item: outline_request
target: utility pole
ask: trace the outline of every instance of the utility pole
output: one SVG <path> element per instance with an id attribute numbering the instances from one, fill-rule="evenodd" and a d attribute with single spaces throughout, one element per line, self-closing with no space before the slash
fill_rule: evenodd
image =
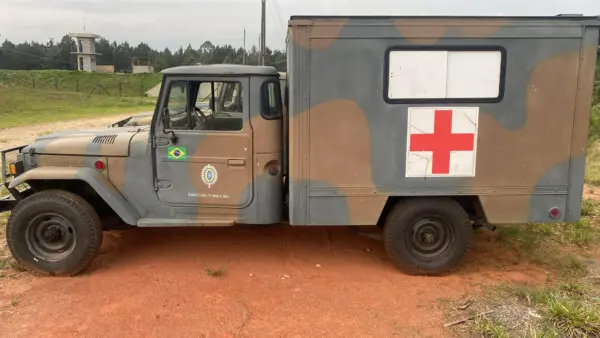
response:
<path id="1" fill-rule="evenodd" d="M 247 64 L 246 63 L 246 30 L 244 26 L 244 31 L 243 48 L 243 65 Z"/>
<path id="2" fill-rule="evenodd" d="M 261 30 L 260 49 L 259 61 L 260 65 L 264 65 L 265 63 L 266 31 L 265 33 L 266 27 L 266 0 L 262 0 L 261 26 Z"/>

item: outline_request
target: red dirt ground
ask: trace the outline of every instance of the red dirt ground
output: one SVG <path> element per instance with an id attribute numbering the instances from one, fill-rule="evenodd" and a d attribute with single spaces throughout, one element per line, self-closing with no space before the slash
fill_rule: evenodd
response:
<path id="1" fill-rule="evenodd" d="M 443 337 L 451 334 L 443 328 L 444 319 L 440 300 L 459 298 L 478 289 L 480 285 L 508 281 L 545 282 L 546 272 L 537 267 L 521 263 L 495 243 L 485 230 L 480 229 L 475 246 L 458 272 L 449 276 L 432 278 L 407 276 L 394 269 L 388 261 L 381 242 L 355 233 L 353 228 L 335 228 L 256 227 L 252 228 L 140 229 L 106 234 L 102 253 L 88 273 L 72 278 L 36 277 L 26 272 L 0 279 L 0 337 L 129 336 L 227 337 L 231 336 L 336 337 L 364 336 Z M 205 265 L 215 269 L 225 267 L 225 274 L 218 278 L 206 276 Z"/>

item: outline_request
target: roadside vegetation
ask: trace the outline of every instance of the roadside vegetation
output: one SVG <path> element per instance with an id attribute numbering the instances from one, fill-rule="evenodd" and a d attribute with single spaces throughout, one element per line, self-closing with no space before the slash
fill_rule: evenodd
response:
<path id="1" fill-rule="evenodd" d="M 463 299 L 445 302 L 449 323 L 459 317 L 460 321 L 449 329 L 460 336 L 496 337 L 600 337 L 600 65 L 596 72 L 596 83 L 590 121 L 585 182 L 587 187 L 582 203 L 582 216 L 579 222 L 560 224 L 530 224 L 499 227 L 493 238 L 505 249 L 515 254 L 519 261 L 531 263 L 545 268 L 549 273 L 544 283 L 535 285 L 514 283 L 483 287 L 480 294 L 468 296 L 468 303 Z"/>
<path id="2" fill-rule="evenodd" d="M 131 113 L 152 110 L 157 99 L 146 97 L 112 97 L 101 95 L 89 95 L 81 93 L 38 90 L 0 86 L 0 129 L 32 124 L 70 120 L 80 118 L 96 117 L 104 115 Z"/>
<path id="3" fill-rule="evenodd" d="M 485 285 L 481 294 L 469 295 L 471 305 L 466 309 L 459 309 L 464 300 L 453 301 L 446 305 L 448 317 L 453 319 L 464 317 L 470 319 L 450 329 L 459 335 L 474 334 L 484 337 L 600 337 L 600 243 L 600 228 L 598 218 L 600 214 L 600 202 L 586 198 L 583 203 L 582 219 L 578 222 L 569 224 L 531 224 L 499 227 L 495 238 L 506 250 L 514 252 L 520 261 L 532 263 L 546 268 L 550 273 L 542 284 L 528 284 L 514 283 L 491 286 Z"/>
<path id="4" fill-rule="evenodd" d="M 85 94 L 95 94 L 114 97 L 124 96 L 131 97 L 143 97 L 147 91 L 161 82 L 161 73 L 143 74 L 121 73 L 96 73 L 62 70 L 6 70 L 0 69 L 0 86 L 20 88 L 30 90 L 47 90 L 63 92 L 77 92 Z"/>

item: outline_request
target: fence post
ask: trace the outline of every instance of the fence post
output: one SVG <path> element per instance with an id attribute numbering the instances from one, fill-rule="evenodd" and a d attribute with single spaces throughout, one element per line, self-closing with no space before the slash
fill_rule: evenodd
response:
<path id="1" fill-rule="evenodd" d="M 141 91 L 140 93 L 143 98 L 144 94 L 144 78 L 142 77 L 140 81 L 140 91 Z"/>
<path id="2" fill-rule="evenodd" d="M 79 92 L 79 79 L 76 79 L 76 92 Z"/>
<path id="3" fill-rule="evenodd" d="M 123 81 L 119 80 L 119 95 L 121 98 L 122 94 L 122 82 Z"/>
<path id="4" fill-rule="evenodd" d="M 55 91 L 58 91 L 58 82 L 56 78 L 54 80 L 54 87 Z"/>
<path id="5" fill-rule="evenodd" d="M 36 78 L 32 78 L 32 88 L 35 89 L 36 88 L 35 79 Z"/>

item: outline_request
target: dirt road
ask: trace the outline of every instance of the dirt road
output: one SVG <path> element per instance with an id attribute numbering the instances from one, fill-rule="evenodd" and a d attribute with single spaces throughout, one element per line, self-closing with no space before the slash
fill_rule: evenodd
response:
<path id="1" fill-rule="evenodd" d="M 398 272 L 391 265 L 380 241 L 357 234 L 354 228 L 298 228 L 270 226 L 265 227 L 214 229 L 142 229 L 106 233 L 102 252 L 88 273 L 74 278 L 44 278 L 8 269 L 0 275 L 0 337 L 29 337 L 94 336 L 110 337 L 137 336 L 217 337 L 230 336 L 269 337 L 391 337 L 442 337 L 450 335 L 443 327 L 444 319 L 442 308 L 443 299 L 458 299 L 478 289 L 480 285 L 516 281 L 544 282 L 547 272 L 521 262 L 495 242 L 486 230 L 479 230 L 475 246 L 460 270 L 453 275 L 437 278 L 411 277 Z M 47 131 L 99 126 L 116 119 L 112 117 L 0 131 L 1 146 L 30 142 L 37 134 Z M 223 276 L 215 277 L 207 274 L 206 267 L 224 270 Z"/>
<path id="2" fill-rule="evenodd" d="M 449 335 L 442 327 L 444 319 L 440 307 L 442 299 L 455 299 L 475 290 L 482 284 L 492 284 L 507 281 L 544 281 L 545 273 L 537 268 L 519 263 L 504 252 L 497 258 L 498 248 L 485 234 L 479 234 L 476 246 L 458 273 L 442 278 L 409 277 L 393 269 L 387 259 L 380 241 L 358 235 L 348 228 L 319 229 L 278 227 L 268 227 L 225 229 L 140 229 L 106 234 L 102 253 L 88 274 L 74 278 L 43 278 L 21 273 L 0 280 L 0 331 L 5 337 L 114 336 L 146 336 L 211 337 L 234 336 L 265 337 L 269 336 L 338 337 L 370 336 L 375 337 L 441 337 Z M 205 266 L 215 269 L 224 268 L 224 275 L 217 277 L 206 275 Z"/>

